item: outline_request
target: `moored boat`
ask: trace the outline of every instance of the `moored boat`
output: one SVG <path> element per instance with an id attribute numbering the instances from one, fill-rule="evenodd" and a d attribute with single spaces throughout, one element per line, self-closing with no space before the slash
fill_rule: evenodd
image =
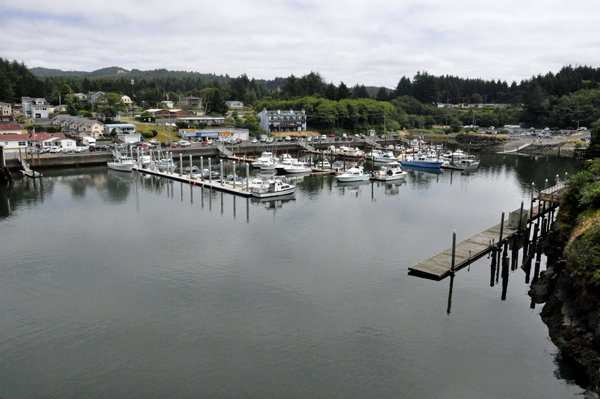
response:
<path id="1" fill-rule="evenodd" d="M 369 174 L 364 173 L 363 168 L 357 166 L 351 168 L 347 170 L 343 174 L 336 176 L 336 179 L 341 182 L 353 182 L 360 181 L 369 180 L 370 176 Z"/>
<path id="2" fill-rule="evenodd" d="M 265 198 L 281 196 L 288 195 L 294 193 L 296 186 L 279 180 L 268 180 L 264 185 L 257 187 L 252 188 L 252 196 L 258 198 Z"/>
<path id="3" fill-rule="evenodd" d="M 419 154 L 412 156 L 406 156 L 401 162 L 402 166 L 409 166 L 414 167 L 436 169 L 440 169 L 444 162 L 438 159 L 432 155 L 426 154 Z"/>
<path id="4" fill-rule="evenodd" d="M 375 172 L 371 178 L 372 180 L 381 181 L 390 181 L 403 179 L 406 177 L 407 173 L 403 171 L 398 162 L 394 162 L 384 165 L 386 166 L 381 167 L 379 171 Z"/>
<path id="5" fill-rule="evenodd" d="M 310 167 L 305 166 L 303 162 L 295 162 L 290 165 L 291 166 L 286 166 L 284 169 L 285 172 L 289 174 L 305 173 L 309 173 L 312 171 Z"/>

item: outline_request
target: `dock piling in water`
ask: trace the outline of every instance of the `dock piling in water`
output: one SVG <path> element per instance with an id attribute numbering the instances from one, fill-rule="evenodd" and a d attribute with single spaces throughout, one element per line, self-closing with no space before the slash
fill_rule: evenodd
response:
<path id="1" fill-rule="evenodd" d="M 501 221 L 500 228 L 500 234 L 498 244 L 500 245 L 502 241 L 503 235 L 503 231 L 505 216 L 505 211 L 502 211 Z"/>
<path id="2" fill-rule="evenodd" d="M 456 241 L 456 231 L 455 229 L 453 233 L 452 252 L 451 270 L 451 274 L 455 272 L 455 259 Z"/>

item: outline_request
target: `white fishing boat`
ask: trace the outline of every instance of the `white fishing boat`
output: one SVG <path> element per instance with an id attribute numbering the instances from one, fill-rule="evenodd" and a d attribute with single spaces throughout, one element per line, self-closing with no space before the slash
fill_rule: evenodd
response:
<path id="1" fill-rule="evenodd" d="M 365 154 L 366 158 L 371 159 L 380 157 L 383 153 L 382 151 L 375 149 L 373 149 L 373 150 Z"/>
<path id="2" fill-rule="evenodd" d="M 342 174 L 335 177 L 340 182 L 352 182 L 368 180 L 370 177 L 370 175 L 365 173 L 364 172 L 362 167 L 355 166 L 347 170 Z"/>
<path id="3" fill-rule="evenodd" d="M 455 161 L 471 157 L 468 155 L 463 151 L 459 149 L 458 149 L 453 152 L 449 150 L 444 153 L 443 156 L 444 159 Z"/>
<path id="4" fill-rule="evenodd" d="M 121 157 L 113 159 L 112 161 L 107 162 L 107 164 L 108 168 L 113 170 L 125 172 L 132 172 L 134 164 L 132 158 L 130 157 L 121 156 Z"/>
<path id="5" fill-rule="evenodd" d="M 250 164 L 255 168 L 260 168 L 262 164 L 273 161 L 273 160 L 277 161 L 276 157 L 275 159 L 272 152 L 264 151 L 259 158 L 255 161 Z"/>
<path id="6" fill-rule="evenodd" d="M 132 172 L 134 164 L 132 157 L 124 156 L 120 153 L 115 144 L 115 148 L 112 151 L 113 160 L 107 162 L 108 168 L 113 170 L 125 172 Z"/>
<path id="7" fill-rule="evenodd" d="M 267 170 L 275 170 L 279 163 L 276 159 L 271 158 L 267 160 L 263 161 L 258 164 L 258 168 L 262 170 L 260 171 Z"/>
<path id="8" fill-rule="evenodd" d="M 336 154 L 339 158 L 343 158 L 356 160 L 364 158 L 364 152 L 360 149 L 343 146 L 337 150 Z"/>
<path id="9" fill-rule="evenodd" d="M 461 159 L 460 161 L 454 162 L 453 167 L 456 169 L 462 170 L 466 171 L 477 170 L 480 163 L 480 162 L 481 161 L 467 158 L 465 159 Z"/>
<path id="10" fill-rule="evenodd" d="M 377 163 L 388 163 L 397 162 L 398 160 L 392 151 L 388 151 L 373 159 Z"/>
<path id="11" fill-rule="evenodd" d="M 252 188 L 252 196 L 258 198 L 265 198 L 281 196 L 288 195 L 294 193 L 296 186 L 279 180 L 269 180 L 261 186 Z"/>
<path id="12" fill-rule="evenodd" d="M 331 165 L 329 161 L 327 160 L 321 160 L 323 161 L 319 161 L 316 165 L 316 168 L 324 170 L 327 169 L 331 169 Z"/>
<path id="13" fill-rule="evenodd" d="M 371 178 L 372 180 L 381 181 L 391 181 L 403 179 L 406 177 L 407 173 L 401 169 L 400 163 L 396 162 L 392 162 L 385 165 L 385 166 L 381 167 L 379 171 L 375 172 Z"/>
<path id="14" fill-rule="evenodd" d="M 295 162 L 291 165 L 284 168 L 284 171 L 289 174 L 308 173 L 312 172 L 311 168 L 307 167 L 303 162 Z"/>

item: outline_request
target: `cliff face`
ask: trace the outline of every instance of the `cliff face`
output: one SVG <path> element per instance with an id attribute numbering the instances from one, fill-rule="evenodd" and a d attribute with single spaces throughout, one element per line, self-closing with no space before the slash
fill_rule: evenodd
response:
<path id="1" fill-rule="evenodd" d="M 560 350 L 562 354 L 582 365 L 587 372 L 588 388 L 600 394 L 600 281 L 599 274 L 600 258 L 599 254 L 600 244 L 600 217 L 583 218 L 571 234 L 566 234 L 570 229 L 559 222 L 555 224 L 555 234 L 545 243 L 551 255 L 553 250 L 564 248 L 561 257 L 555 259 L 552 265 L 541 277 L 538 284 L 531 289 L 530 294 L 535 302 L 540 303 L 546 302 L 541 313 L 544 323 L 548 326 L 551 339 Z"/>

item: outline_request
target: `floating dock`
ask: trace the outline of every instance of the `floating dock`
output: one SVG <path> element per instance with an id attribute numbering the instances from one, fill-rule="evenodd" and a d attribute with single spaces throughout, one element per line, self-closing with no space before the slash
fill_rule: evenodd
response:
<path id="1" fill-rule="evenodd" d="M 232 182 L 209 181 L 208 179 L 190 178 L 189 174 L 182 174 L 171 172 L 164 172 L 156 170 L 141 168 L 137 166 L 134 166 L 133 170 L 143 173 L 170 179 L 192 185 L 213 189 L 231 194 L 247 197 L 252 197 L 251 190 L 247 188 L 246 182 L 236 182 L 235 186 Z"/>

